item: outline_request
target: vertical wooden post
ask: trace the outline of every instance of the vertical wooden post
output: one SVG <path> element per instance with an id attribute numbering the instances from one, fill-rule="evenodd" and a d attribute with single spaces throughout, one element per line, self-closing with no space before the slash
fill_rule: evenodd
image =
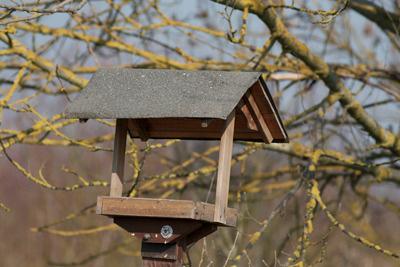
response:
<path id="1" fill-rule="evenodd" d="M 117 197 L 122 196 L 123 186 L 124 173 L 125 157 L 126 144 L 127 132 L 127 119 L 116 119 L 116 126 L 114 144 L 113 158 L 112 169 L 111 181 L 110 192 L 110 196 Z"/>
<path id="2" fill-rule="evenodd" d="M 218 169 L 217 182 L 216 193 L 215 208 L 214 217 L 214 221 L 222 223 L 226 223 L 226 213 L 228 202 L 229 186 L 231 163 L 233 144 L 234 131 L 235 119 L 235 108 L 227 118 L 221 139 L 220 144 L 219 156 Z"/>

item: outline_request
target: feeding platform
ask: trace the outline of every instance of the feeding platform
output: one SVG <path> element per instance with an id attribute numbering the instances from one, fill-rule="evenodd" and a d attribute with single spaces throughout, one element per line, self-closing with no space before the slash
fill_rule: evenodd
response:
<path id="1" fill-rule="evenodd" d="M 200 71 L 162 70 L 107 68 L 96 72 L 87 86 L 76 99 L 69 104 L 65 113 L 68 118 L 91 119 L 116 119 L 116 125 L 110 189 L 110 196 L 99 196 L 97 203 L 97 213 L 112 217 L 115 223 L 142 240 L 143 266 L 181 266 L 184 252 L 187 246 L 208 235 L 221 226 L 235 227 L 238 211 L 228 207 L 229 184 L 233 142 L 237 140 L 270 143 L 288 143 L 288 137 L 268 89 L 260 73 L 254 72 Z M 220 140 L 220 145 L 215 204 L 186 200 L 157 199 L 145 198 L 130 198 L 123 195 L 124 170 L 126 139 L 128 135 L 132 138 L 144 141 L 154 139 Z"/>

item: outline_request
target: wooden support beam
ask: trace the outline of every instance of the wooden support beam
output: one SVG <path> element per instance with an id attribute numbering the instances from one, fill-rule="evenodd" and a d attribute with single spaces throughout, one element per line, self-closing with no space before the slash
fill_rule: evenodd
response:
<path id="1" fill-rule="evenodd" d="M 223 132 L 220 143 L 218 170 L 217 180 L 216 197 L 215 204 L 214 221 L 226 224 L 226 214 L 228 202 L 229 186 L 231 163 L 233 144 L 234 131 L 235 119 L 235 110 L 233 110 L 226 120 Z"/>
<path id="2" fill-rule="evenodd" d="M 243 99 L 249 110 L 256 124 L 258 129 L 262 136 L 265 143 L 272 143 L 273 139 L 273 138 L 272 134 L 267 125 L 259 108 L 252 93 L 251 92 L 247 92 Z"/>
<path id="3" fill-rule="evenodd" d="M 257 125 L 254 120 L 247 105 L 245 104 L 243 100 L 242 99 L 239 103 L 240 109 L 244 116 L 245 116 L 247 124 L 247 126 L 250 130 L 257 131 L 258 131 Z"/>
<path id="4" fill-rule="evenodd" d="M 142 141 L 146 141 L 149 139 L 148 128 L 147 123 L 145 119 L 129 119 L 128 122 L 128 127 L 132 137 L 133 135 L 134 137 L 134 133 L 137 133 Z"/>
<path id="5" fill-rule="evenodd" d="M 116 124 L 115 137 L 114 142 L 113 161 L 112 168 L 111 181 L 110 192 L 110 196 L 117 197 L 122 196 L 123 186 L 124 173 L 125 157 L 126 146 L 127 130 L 127 119 L 117 119 Z"/>
<path id="6" fill-rule="evenodd" d="M 250 91 L 254 94 L 252 95 L 256 95 L 255 92 L 257 92 L 257 91 L 262 94 L 264 98 L 268 103 L 268 104 L 271 108 L 272 112 L 273 120 L 276 121 L 279 127 L 281 133 L 283 137 L 286 141 L 286 142 L 290 141 L 284 128 L 283 123 L 280 118 L 279 115 L 277 108 L 274 103 L 272 97 L 269 92 L 266 84 L 264 80 L 263 79 L 259 79 L 258 85 L 254 87 L 254 86 L 250 88 Z"/>

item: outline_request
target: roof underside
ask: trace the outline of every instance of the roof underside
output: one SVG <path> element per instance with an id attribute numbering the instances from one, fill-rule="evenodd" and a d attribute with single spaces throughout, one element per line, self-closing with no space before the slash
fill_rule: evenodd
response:
<path id="1" fill-rule="evenodd" d="M 250 86 L 255 83 L 260 76 L 258 72 L 199 71 L 163 70 L 107 68 L 96 72 L 86 88 L 67 108 L 65 113 L 67 117 L 87 119 L 96 118 L 110 119 L 121 118 L 204 118 L 226 119 Z"/>

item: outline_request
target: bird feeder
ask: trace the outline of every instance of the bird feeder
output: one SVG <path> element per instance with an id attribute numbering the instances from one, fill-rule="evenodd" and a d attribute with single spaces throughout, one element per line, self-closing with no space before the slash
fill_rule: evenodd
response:
<path id="1" fill-rule="evenodd" d="M 142 240 L 142 257 L 144 266 L 181 266 L 184 252 L 189 245 L 210 234 L 222 226 L 235 227 L 238 211 L 228 207 L 229 184 L 233 143 L 236 140 L 269 143 L 288 143 L 288 137 L 264 80 L 259 72 L 196 71 L 105 68 L 97 71 L 86 87 L 76 99 L 69 104 L 65 113 L 68 118 L 91 119 L 116 119 L 116 124 L 110 188 L 110 195 L 97 197 L 97 214 L 109 216 L 118 225 Z M 135 198 L 124 196 L 124 168 L 126 141 L 128 133 L 130 138 L 144 140 L 153 139 L 220 140 L 216 193 L 214 204 L 188 200 L 157 199 L 147 198 Z"/>

